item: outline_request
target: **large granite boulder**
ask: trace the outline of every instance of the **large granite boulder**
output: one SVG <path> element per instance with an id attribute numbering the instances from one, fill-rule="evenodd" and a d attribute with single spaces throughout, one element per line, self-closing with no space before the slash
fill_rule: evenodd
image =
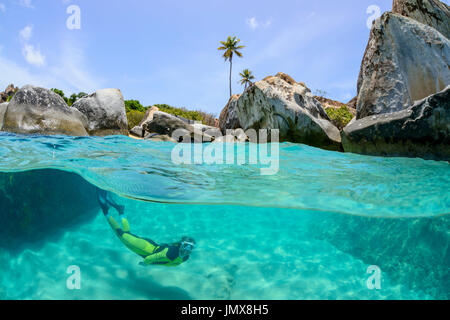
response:
<path id="1" fill-rule="evenodd" d="M 362 63 L 358 81 L 357 120 L 368 116 L 399 111 L 409 107 L 416 101 L 443 90 L 450 82 L 450 40 L 435 29 L 409 18 L 393 13 L 386 13 L 374 22 L 371 32 L 370 37 Z"/>
<path id="2" fill-rule="evenodd" d="M 138 125 L 134 127 L 130 130 L 130 134 L 134 135 L 134 136 L 143 138 L 145 134 L 145 131 L 143 127 L 144 124 L 153 120 L 153 116 L 155 112 L 159 111 L 159 108 L 155 106 L 150 107 L 152 108 L 147 109 L 147 110 L 143 118 Z"/>
<path id="3" fill-rule="evenodd" d="M 434 28 L 448 38 L 450 38 L 450 10 L 449 6 L 442 2 L 437 0 L 394 0 L 392 12 L 411 18 L 417 21 L 430 26 Z"/>
<path id="4" fill-rule="evenodd" d="M 153 133 L 157 133 L 163 135 L 171 135 L 176 130 L 180 129 L 184 129 L 189 131 L 193 130 L 192 126 L 179 119 L 175 116 L 161 111 L 158 111 L 153 113 L 153 120 L 148 122 L 144 123 L 143 127 L 145 131 Z"/>
<path id="5" fill-rule="evenodd" d="M 90 135 L 100 136 L 115 135 L 128 135 L 128 126 L 125 108 L 124 99 L 120 90 L 118 89 L 102 89 L 104 90 L 99 90 L 92 94 L 84 97 L 75 102 L 72 107 L 83 113 L 88 118 L 88 131 Z"/>
<path id="6" fill-rule="evenodd" d="M 427 159 L 450 160 L 450 85 L 443 91 L 416 102 L 415 104 L 404 110 L 392 113 L 376 115 L 352 122 L 342 131 L 342 142 L 345 151 L 370 155 L 393 156 L 419 157 Z"/>
<path id="7" fill-rule="evenodd" d="M 5 113 L 6 113 L 7 107 L 9 103 L 0 103 L 0 131 L 1 131 L 3 126 Z"/>
<path id="8" fill-rule="evenodd" d="M 173 138 L 178 142 L 199 142 L 197 143 L 212 141 L 215 139 L 212 136 L 204 132 L 203 126 L 195 126 L 187 123 L 175 116 L 161 111 L 156 111 L 153 115 L 153 120 L 145 123 L 142 126 L 145 132 L 154 133 L 165 136 L 169 136 Z"/>
<path id="9" fill-rule="evenodd" d="M 241 128 L 239 121 L 237 110 L 237 103 L 240 96 L 241 95 L 234 95 L 232 96 L 231 96 L 226 106 L 225 107 L 222 111 L 219 118 L 219 127 L 224 135 L 225 133 L 226 135 L 226 130 L 229 129 L 236 129 Z"/>
<path id="10" fill-rule="evenodd" d="M 152 108 L 147 109 L 147 110 L 143 118 L 139 124 L 138 126 L 142 126 L 144 123 L 149 122 L 153 120 L 154 113 L 160 110 L 159 109 L 159 108 L 155 106 L 150 107 Z"/>
<path id="11" fill-rule="evenodd" d="M 27 85 L 21 88 L 14 96 L 9 104 L 4 117 L 3 130 L 4 131 L 22 134 L 60 135 L 85 136 L 89 135 L 86 130 L 87 124 L 87 120 L 85 116 L 76 109 L 70 108 L 60 96 L 52 91 L 42 88 Z"/>
<path id="12" fill-rule="evenodd" d="M 316 100 L 311 92 L 304 84 L 295 82 L 292 78 L 282 72 L 275 76 L 271 76 L 255 83 L 247 89 L 237 100 L 237 118 L 243 130 L 253 129 L 257 130 L 262 129 L 279 129 L 280 141 L 286 141 L 300 143 L 331 150 L 341 150 L 341 140 L 339 130 L 331 123 L 329 118 L 320 103 Z"/>

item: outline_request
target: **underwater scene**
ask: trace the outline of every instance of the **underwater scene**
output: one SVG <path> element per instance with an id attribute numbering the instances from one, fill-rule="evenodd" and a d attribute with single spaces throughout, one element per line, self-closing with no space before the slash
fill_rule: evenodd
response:
<path id="1" fill-rule="evenodd" d="M 450 299 L 450 171 L 448 162 L 406 158 L 385 158 L 327 151 L 300 144 L 285 143 L 279 144 L 279 171 L 273 175 L 260 175 L 262 165 L 214 164 L 175 165 L 170 157 L 175 144 L 168 142 L 149 143 L 122 136 L 100 137 L 30 136 L 0 133 L 0 299 L 262 299 L 266 300 L 331 299 Z M 125 237 L 133 235 L 159 245 L 175 243 L 186 237 L 196 244 L 187 261 L 175 267 L 145 264 L 141 255 L 127 248 Z M 78 288 L 74 289 L 70 284 L 75 269 L 79 273 Z M 247 152 L 252 146 L 246 143 L 245 148 L 235 148 L 235 153 Z M 115 230 L 115 223 L 121 226 L 120 217 L 126 217 L 126 224 Z M 105 217 L 105 203 L 112 205 Z"/>

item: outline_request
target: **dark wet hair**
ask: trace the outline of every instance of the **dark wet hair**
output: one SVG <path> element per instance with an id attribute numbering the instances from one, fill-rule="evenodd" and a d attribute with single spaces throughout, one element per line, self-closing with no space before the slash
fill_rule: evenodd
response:
<path id="1" fill-rule="evenodd" d="M 189 242 L 195 244 L 196 244 L 196 243 L 195 239 L 191 238 L 193 237 L 183 236 L 181 240 L 181 242 Z"/>

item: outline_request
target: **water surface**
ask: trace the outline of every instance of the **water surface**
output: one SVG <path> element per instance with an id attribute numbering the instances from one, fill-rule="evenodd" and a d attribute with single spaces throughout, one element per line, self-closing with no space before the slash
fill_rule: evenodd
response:
<path id="1" fill-rule="evenodd" d="M 174 165 L 170 158 L 174 144 L 139 141 L 124 137 L 89 138 L 26 136 L 0 134 L 0 230 L 4 240 L 0 247 L 0 298 L 7 299 L 400 299 L 449 299 L 450 172 L 448 163 L 418 159 L 370 157 L 326 151 L 302 145 L 286 143 L 280 145 L 280 170 L 275 176 L 261 176 L 259 165 Z M 109 191 L 124 205 L 134 233 L 161 242 L 173 242 L 185 235 L 193 236 L 199 244 L 190 260 L 179 268 L 138 267 L 139 257 L 128 251 L 113 235 L 95 200 L 96 187 Z M 67 269 L 71 265 L 78 265 L 82 273 L 82 289 L 74 291 L 66 289 Z M 369 290 L 367 268 L 372 265 L 378 265 L 382 271 L 381 290 Z"/>

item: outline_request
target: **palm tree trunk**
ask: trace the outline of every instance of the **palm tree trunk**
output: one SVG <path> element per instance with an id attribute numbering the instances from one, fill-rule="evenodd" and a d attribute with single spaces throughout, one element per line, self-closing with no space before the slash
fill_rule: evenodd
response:
<path id="1" fill-rule="evenodd" d="M 232 95 L 232 82 L 231 84 L 232 80 L 232 58 L 230 58 L 230 69 L 229 82 L 230 94 L 230 98 Z"/>

